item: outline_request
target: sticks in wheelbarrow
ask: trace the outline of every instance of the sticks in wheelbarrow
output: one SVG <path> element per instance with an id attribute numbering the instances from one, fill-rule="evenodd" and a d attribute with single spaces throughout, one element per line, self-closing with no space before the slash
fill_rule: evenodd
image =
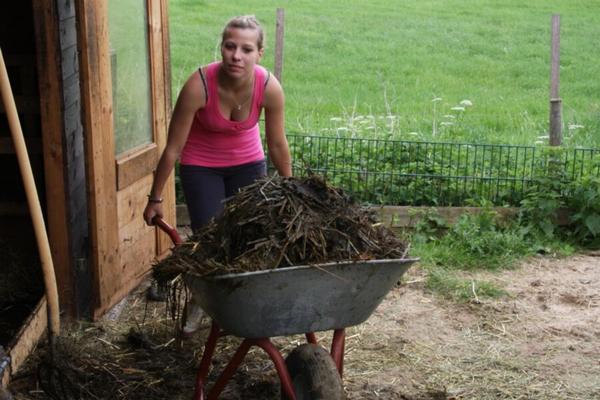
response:
<path id="1" fill-rule="evenodd" d="M 51 341 L 60 334 L 59 306 L 58 294 L 55 274 L 46 229 L 30 162 L 9 79 L 1 48 L 0 50 L 0 89 L 9 124 L 17 158 L 25 189 L 29 209 L 31 216 L 40 257 L 44 280 L 46 296 L 48 305 L 48 317 L 49 333 Z"/>

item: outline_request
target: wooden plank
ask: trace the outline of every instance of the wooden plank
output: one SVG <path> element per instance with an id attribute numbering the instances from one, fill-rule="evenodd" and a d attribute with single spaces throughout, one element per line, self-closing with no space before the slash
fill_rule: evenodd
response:
<path id="1" fill-rule="evenodd" d="M 114 303 L 119 293 L 119 257 L 118 224 L 114 148 L 113 121 L 108 29 L 108 5 L 106 1 L 84 0 L 76 0 L 75 4 L 79 29 L 78 36 L 80 61 L 81 91 L 84 119 L 83 124 L 86 134 L 86 151 L 90 217 L 90 233 L 93 267 L 93 295 L 92 316 L 96 320 L 106 308 Z"/>
<path id="2" fill-rule="evenodd" d="M 171 110 L 169 45 L 167 0 L 149 0 L 149 4 L 150 44 L 151 76 L 153 99 L 154 131 L 154 140 L 158 147 L 159 155 L 165 149 L 167 139 L 168 123 Z M 175 204 L 176 200 L 174 178 L 174 171 L 165 184 L 162 195 L 164 200 L 163 205 L 164 219 L 175 222 Z M 170 250 L 172 244 L 169 238 L 157 229 L 156 234 L 156 250 L 158 256 Z"/>
<path id="3" fill-rule="evenodd" d="M 443 218 L 450 224 L 455 223 L 462 214 L 472 214 L 479 213 L 484 209 L 477 207 L 424 207 L 402 206 L 372 206 L 374 210 L 378 211 L 381 219 L 384 224 L 392 228 L 397 228 L 414 227 L 415 225 L 426 212 L 430 211 L 439 215 Z M 518 212 L 518 208 L 510 208 L 498 207 L 493 209 L 502 218 L 510 218 L 516 216 Z"/>
<path id="4" fill-rule="evenodd" d="M 158 152 L 156 143 L 152 143 L 148 145 L 144 145 L 139 148 L 127 152 L 120 155 L 116 161 L 117 177 L 117 190 L 122 190 L 144 177 L 152 174 L 157 164 L 158 158 Z M 149 186 L 143 193 L 149 193 Z M 151 187 L 152 182 L 149 183 Z"/>
<path id="5" fill-rule="evenodd" d="M 562 143 L 562 105 L 559 97 L 560 69 L 560 15 L 553 15 L 551 23 L 552 30 L 551 49 L 551 69 L 550 98 L 549 133 L 549 144 L 552 146 L 560 146 Z"/>
<path id="6" fill-rule="evenodd" d="M 162 29 L 163 61 L 164 71 L 163 77 L 165 85 L 165 105 L 166 113 L 165 111 L 167 125 L 170 118 L 172 105 L 171 80 L 171 68 L 170 45 L 169 25 L 168 23 L 169 19 L 168 14 L 168 0 L 161 0 L 161 13 L 162 19 L 161 23 Z"/>
<path id="7" fill-rule="evenodd" d="M 14 338 L 12 343 L 9 344 L 7 353 L 11 360 L 9 370 L 4 376 L 0 376 L 1 380 L 2 386 L 6 387 L 10 380 L 11 376 L 18 372 L 22 365 L 33 351 L 42 337 L 47 328 L 47 305 L 45 295 L 38 303 L 35 309 L 30 315 Z"/>
<path id="8" fill-rule="evenodd" d="M 550 94 L 550 98 L 553 99 L 559 98 L 559 85 L 560 51 L 560 15 L 552 15 L 551 24 L 551 77 Z"/>
<path id="9" fill-rule="evenodd" d="M 39 102 L 41 118 L 44 122 L 42 126 L 43 148 L 47 214 L 47 228 L 61 305 L 70 314 L 73 309 L 73 291 L 72 268 L 69 255 L 69 242 L 67 209 L 68 205 L 65 188 L 65 163 L 63 151 L 64 113 L 63 107 L 57 106 L 63 103 L 62 82 L 61 60 L 59 44 L 59 30 L 56 3 L 42 0 L 34 0 L 33 4 L 39 86 Z"/>
<path id="10" fill-rule="evenodd" d="M 143 213 L 147 200 L 147 189 L 152 183 L 152 175 L 147 175 L 124 190 L 119 192 L 117 196 L 118 202 L 118 207 L 119 229 L 129 224 L 133 221 L 139 219 L 143 226 L 145 226 L 143 219 Z"/>
<path id="11" fill-rule="evenodd" d="M 142 214 L 147 200 L 146 195 L 147 189 L 152 182 L 152 175 L 148 175 L 125 189 L 118 192 L 117 196 L 118 204 L 118 217 L 119 265 L 118 269 L 119 273 L 115 278 L 114 291 L 111 302 L 105 303 L 95 311 L 99 316 L 104 313 L 136 287 L 149 271 L 155 258 L 155 249 L 156 245 L 154 228 L 146 226 Z"/>
<path id="12" fill-rule="evenodd" d="M 278 81 L 282 83 L 283 58 L 284 36 L 284 8 L 277 8 L 276 13 L 276 29 L 275 52 L 274 74 Z"/>

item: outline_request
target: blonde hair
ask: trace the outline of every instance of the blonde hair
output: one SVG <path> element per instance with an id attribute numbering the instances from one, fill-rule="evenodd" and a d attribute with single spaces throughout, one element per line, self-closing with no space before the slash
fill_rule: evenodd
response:
<path id="1" fill-rule="evenodd" d="M 246 29 L 252 29 L 256 30 L 258 34 L 257 41 L 257 45 L 259 50 L 263 48 L 264 37 L 264 33 L 263 29 L 261 25 L 254 15 L 244 15 L 235 17 L 229 20 L 225 26 L 222 33 L 222 37 L 221 46 L 227 37 L 228 33 L 227 31 L 231 28 Z"/>

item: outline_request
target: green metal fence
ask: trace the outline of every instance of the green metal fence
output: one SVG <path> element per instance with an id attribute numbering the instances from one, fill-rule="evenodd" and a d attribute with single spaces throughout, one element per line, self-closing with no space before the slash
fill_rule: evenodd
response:
<path id="1" fill-rule="evenodd" d="M 302 176 L 312 172 L 326 176 L 332 184 L 346 189 L 360 201 L 372 204 L 450 206 L 464 205 L 469 199 L 476 200 L 486 199 L 497 205 L 518 205 L 527 189 L 548 175 L 549 169 L 560 170 L 561 179 L 577 180 L 587 175 L 600 176 L 600 149 L 573 149 L 503 145 L 403 141 L 295 135 L 287 135 L 294 163 L 294 175 Z"/>

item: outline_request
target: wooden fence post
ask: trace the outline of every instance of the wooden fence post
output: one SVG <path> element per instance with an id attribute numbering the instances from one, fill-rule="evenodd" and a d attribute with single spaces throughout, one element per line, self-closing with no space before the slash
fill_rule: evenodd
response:
<path id="1" fill-rule="evenodd" d="M 562 103 L 559 94 L 559 84 L 560 48 L 560 15 L 552 15 L 552 31 L 551 54 L 551 73 L 550 96 L 549 132 L 549 141 L 551 146 L 560 146 L 562 143 Z"/>
<path id="2" fill-rule="evenodd" d="M 282 82 L 283 55 L 284 31 L 284 8 L 277 8 L 276 15 L 276 32 L 275 53 L 274 74 L 278 81 Z"/>

